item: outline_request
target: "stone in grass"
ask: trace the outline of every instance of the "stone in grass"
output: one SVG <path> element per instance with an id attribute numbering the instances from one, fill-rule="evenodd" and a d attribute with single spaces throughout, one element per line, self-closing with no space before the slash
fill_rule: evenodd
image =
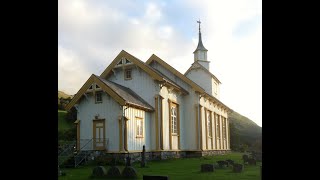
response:
<path id="1" fill-rule="evenodd" d="M 229 165 L 230 164 L 226 161 L 217 161 L 217 163 L 218 163 L 220 168 L 222 168 L 226 166 L 228 167 Z"/>
<path id="2" fill-rule="evenodd" d="M 106 169 L 102 166 L 97 166 L 93 169 L 92 174 L 91 176 L 94 177 L 104 177 L 107 173 Z"/>
<path id="3" fill-rule="evenodd" d="M 201 172 L 214 172 L 214 168 L 213 164 L 201 164 Z"/>
<path id="4" fill-rule="evenodd" d="M 131 166 L 126 166 L 123 170 L 122 172 L 122 176 L 126 178 L 137 178 L 137 173 L 135 169 Z"/>
<path id="5" fill-rule="evenodd" d="M 110 166 L 112 167 L 108 169 L 107 176 L 112 177 L 117 177 L 121 176 L 120 169 L 119 168 L 115 166 Z"/>
<path id="6" fill-rule="evenodd" d="M 242 164 L 237 164 L 236 162 L 233 166 L 233 172 L 238 173 L 242 172 L 244 168 Z"/>

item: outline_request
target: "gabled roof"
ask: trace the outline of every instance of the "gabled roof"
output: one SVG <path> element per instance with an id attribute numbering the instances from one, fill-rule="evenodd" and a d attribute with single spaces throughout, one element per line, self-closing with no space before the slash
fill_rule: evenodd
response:
<path id="1" fill-rule="evenodd" d="M 231 109 L 216 98 L 213 96 L 209 94 L 202 88 L 197 84 L 188 78 L 186 76 L 182 74 L 174 68 L 168 64 L 160 58 L 153 54 L 146 62 L 146 64 L 151 64 L 153 60 L 154 61 L 158 63 L 163 66 L 172 73 L 179 77 L 181 79 L 188 84 L 196 91 L 200 93 L 203 97 L 206 97 L 210 99 L 215 102 L 216 102 L 220 104 L 230 111 L 231 111 Z M 204 67 L 200 64 L 200 66 Z M 218 81 L 220 82 L 219 79 Z"/>
<path id="2" fill-rule="evenodd" d="M 181 79 L 188 84 L 198 92 L 202 92 L 206 91 L 194 82 L 182 74 L 174 68 L 168 64 L 160 58 L 154 54 L 152 54 L 152 55 L 146 62 L 146 64 L 151 64 L 152 61 L 155 61 L 163 66 L 172 73 L 177 76 Z"/>
<path id="3" fill-rule="evenodd" d="M 217 76 L 214 76 L 211 72 L 198 62 L 196 62 L 198 61 L 194 62 L 191 66 L 184 74 L 185 75 L 193 69 L 199 68 L 202 69 L 210 75 L 217 81 L 221 84 L 223 84 L 218 80 L 219 79 L 215 77 Z M 200 66 L 197 67 L 194 67 L 195 64 Z"/>
<path id="4" fill-rule="evenodd" d="M 120 60 L 123 57 L 128 59 L 133 63 L 143 70 L 152 77 L 152 78 L 161 82 L 165 82 L 169 85 L 180 91 L 185 94 L 187 94 L 189 93 L 180 86 L 174 82 L 165 77 L 153 68 L 139 59 L 135 57 L 127 52 L 123 50 L 118 54 L 118 55 L 112 62 L 104 71 L 100 76 L 101 78 L 105 79 L 112 71 L 112 70 Z"/>
<path id="5" fill-rule="evenodd" d="M 98 84 L 98 85 L 102 90 L 110 95 L 117 102 L 121 105 L 131 106 L 148 111 L 154 111 L 153 107 L 146 102 L 139 96 L 130 89 L 110 81 L 104 80 L 104 79 L 93 74 L 90 77 L 80 89 L 77 93 L 72 99 L 70 103 L 66 106 L 66 110 L 69 110 L 79 101 L 83 94 L 85 94 L 87 89 L 94 83 Z"/>
<path id="6" fill-rule="evenodd" d="M 99 79 L 113 90 L 126 101 L 126 103 L 130 104 L 131 105 L 138 106 L 146 108 L 150 110 L 154 110 L 152 106 L 150 105 L 145 101 L 142 98 L 129 88 L 127 87 L 125 87 L 114 82 L 103 79 L 101 77 L 95 76 Z"/>

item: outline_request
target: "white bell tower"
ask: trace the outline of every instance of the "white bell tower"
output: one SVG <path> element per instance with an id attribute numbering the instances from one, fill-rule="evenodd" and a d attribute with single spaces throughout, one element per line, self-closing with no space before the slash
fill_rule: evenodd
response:
<path id="1" fill-rule="evenodd" d="M 201 22 L 200 20 L 196 22 L 199 23 L 199 38 L 198 45 L 196 49 L 193 53 L 194 53 L 194 59 L 195 63 L 197 61 L 202 65 L 208 70 L 209 70 L 209 65 L 210 61 L 207 60 L 207 51 L 208 51 L 203 45 L 201 35 L 201 31 L 200 26 Z"/>

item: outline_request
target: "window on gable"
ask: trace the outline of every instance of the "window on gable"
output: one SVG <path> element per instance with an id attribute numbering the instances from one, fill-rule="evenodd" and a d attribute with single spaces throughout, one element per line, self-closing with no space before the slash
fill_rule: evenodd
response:
<path id="1" fill-rule="evenodd" d="M 89 89 L 93 89 L 93 88 L 92 84 L 89 88 Z"/>
<path id="2" fill-rule="evenodd" d="M 132 63 L 127 59 L 125 59 L 125 64 L 127 64 Z"/>
<path id="3" fill-rule="evenodd" d="M 136 131 L 137 137 L 143 137 L 143 122 L 142 118 L 137 118 L 136 121 Z"/>
<path id="4" fill-rule="evenodd" d="M 100 92 L 96 92 L 95 97 L 95 103 L 102 103 L 102 93 Z"/>
<path id="5" fill-rule="evenodd" d="M 131 80 L 132 78 L 132 69 L 127 69 L 123 72 L 126 73 L 124 75 L 124 79 L 127 80 Z"/>
<path id="6" fill-rule="evenodd" d="M 216 82 L 214 82 L 214 93 L 217 94 L 217 90 L 218 86 Z"/>
<path id="7" fill-rule="evenodd" d="M 122 65 L 123 63 L 122 64 L 122 59 L 116 64 L 118 65 Z"/>
<path id="8" fill-rule="evenodd" d="M 96 83 L 96 89 L 100 88 Z"/>

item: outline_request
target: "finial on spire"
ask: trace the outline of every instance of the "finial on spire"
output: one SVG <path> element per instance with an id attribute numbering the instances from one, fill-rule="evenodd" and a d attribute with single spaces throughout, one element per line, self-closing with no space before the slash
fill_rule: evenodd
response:
<path id="1" fill-rule="evenodd" d="M 199 18 L 199 21 L 196 22 L 199 23 L 199 33 L 201 33 L 200 30 L 200 26 L 201 22 Z"/>

